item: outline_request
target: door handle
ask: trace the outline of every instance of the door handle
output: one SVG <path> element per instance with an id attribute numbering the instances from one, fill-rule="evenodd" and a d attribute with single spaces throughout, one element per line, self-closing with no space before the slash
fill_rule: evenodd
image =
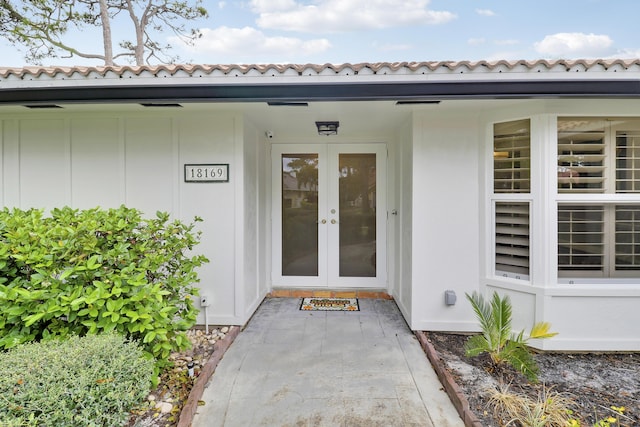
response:
<path id="1" fill-rule="evenodd" d="M 323 224 L 327 224 L 325 223 L 327 222 L 326 219 L 322 219 L 320 222 Z M 318 224 L 318 221 L 317 222 Z"/>
<path id="2" fill-rule="evenodd" d="M 337 224 L 337 221 L 334 219 L 332 219 L 331 222 L 331 224 Z"/>

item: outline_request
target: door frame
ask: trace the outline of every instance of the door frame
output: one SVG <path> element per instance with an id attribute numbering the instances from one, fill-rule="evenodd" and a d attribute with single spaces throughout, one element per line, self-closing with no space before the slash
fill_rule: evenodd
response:
<path id="1" fill-rule="evenodd" d="M 386 143 L 329 143 L 292 144 L 284 143 L 271 145 L 271 192 L 272 218 L 271 233 L 272 237 L 271 280 L 273 287 L 344 288 L 367 288 L 386 289 L 388 285 L 387 235 L 388 230 L 387 195 L 387 166 L 388 156 Z M 339 217 L 337 191 L 339 179 L 338 174 L 330 173 L 332 167 L 337 171 L 338 153 L 376 153 L 376 277 L 340 277 L 338 250 L 334 254 L 330 254 L 331 246 L 338 248 L 339 236 L 338 227 L 331 228 L 330 219 Z M 319 212 L 318 225 L 318 276 L 285 276 L 281 275 L 282 263 L 282 220 L 281 155 L 287 153 L 315 153 L 319 153 L 319 162 L 324 160 L 326 172 L 319 170 L 318 183 L 319 188 L 334 189 L 329 191 L 319 191 L 318 208 Z M 329 213 L 330 209 L 336 209 L 336 213 L 330 217 Z"/>

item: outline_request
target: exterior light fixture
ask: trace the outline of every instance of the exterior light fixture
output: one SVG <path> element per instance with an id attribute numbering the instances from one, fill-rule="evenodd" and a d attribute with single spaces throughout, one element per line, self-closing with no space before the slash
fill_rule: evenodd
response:
<path id="1" fill-rule="evenodd" d="M 333 135 L 337 135 L 337 130 L 339 126 L 339 121 L 318 121 L 315 122 L 319 135 L 326 135 L 324 136 Z"/>

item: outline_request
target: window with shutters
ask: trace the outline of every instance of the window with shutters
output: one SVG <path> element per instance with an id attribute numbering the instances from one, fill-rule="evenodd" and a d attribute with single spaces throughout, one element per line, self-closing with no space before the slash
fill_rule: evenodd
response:
<path id="1" fill-rule="evenodd" d="M 558 118 L 558 276 L 562 278 L 597 278 L 640 277 L 640 120 L 624 118 Z M 580 199 L 579 203 L 571 201 Z"/>
<path id="2" fill-rule="evenodd" d="M 494 271 L 497 276 L 507 277 L 524 280 L 529 280 L 529 268 L 530 226 L 529 222 L 531 179 L 530 159 L 531 149 L 531 127 L 529 118 L 493 124 L 493 144 L 494 234 L 495 245 L 494 250 Z"/>

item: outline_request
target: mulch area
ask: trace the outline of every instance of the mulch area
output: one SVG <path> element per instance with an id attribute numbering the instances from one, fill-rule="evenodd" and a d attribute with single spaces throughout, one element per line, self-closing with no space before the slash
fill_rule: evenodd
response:
<path id="1" fill-rule="evenodd" d="M 579 421 L 582 427 L 592 426 L 600 421 L 609 417 L 617 418 L 616 423 L 611 423 L 611 427 L 622 427 L 640 426 L 640 353 L 536 353 L 534 356 L 540 368 L 539 384 L 531 384 L 525 378 L 510 367 L 494 368 L 487 354 L 471 358 L 465 356 L 463 347 L 469 335 L 425 332 L 426 337 L 436 351 L 445 368 L 457 384 L 469 404 L 469 408 L 484 427 L 495 427 L 503 425 L 493 414 L 493 408 L 489 405 L 486 389 L 500 383 L 509 385 L 511 391 L 524 394 L 534 398 L 542 392 L 543 388 L 551 389 L 572 399 L 575 403 L 571 408 L 574 418 Z M 622 415 L 614 411 L 611 407 L 625 407 Z"/>
<path id="2" fill-rule="evenodd" d="M 192 344 L 190 349 L 183 352 L 172 353 L 171 358 L 175 366 L 166 370 L 161 375 L 158 387 L 151 392 L 149 401 L 132 412 L 128 427 L 190 427 L 198 406 L 206 404 L 201 398 L 205 387 L 225 353 L 240 332 L 240 328 L 236 326 L 223 328 L 227 331 L 223 336 L 215 337 L 214 333 L 219 331 L 213 328 L 210 335 L 199 333 L 194 329 L 187 334 Z M 161 399 L 171 404 L 171 410 L 165 413 L 159 409 L 157 403 Z M 193 376 L 189 375 L 189 362 L 194 362 Z"/>

